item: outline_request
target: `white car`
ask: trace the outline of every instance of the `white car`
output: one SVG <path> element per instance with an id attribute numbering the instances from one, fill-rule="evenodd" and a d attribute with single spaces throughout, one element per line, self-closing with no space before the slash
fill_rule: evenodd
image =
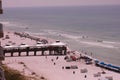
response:
<path id="1" fill-rule="evenodd" d="M 45 46 L 46 45 L 41 42 L 36 42 L 38 43 L 34 46 L 41 47 Z"/>
<path id="2" fill-rule="evenodd" d="M 12 48 L 14 46 L 12 46 L 8 44 L 7 44 L 3 47 L 6 48 Z"/>
<path id="3" fill-rule="evenodd" d="M 21 43 L 19 47 L 24 47 L 22 48 L 29 47 L 29 45 L 27 45 L 23 43 L 22 44 Z"/>
<path id="4" fill-rule="evenodd" d="M 37 42 L 37 44 L 44 44 L 41 42 Z"/>

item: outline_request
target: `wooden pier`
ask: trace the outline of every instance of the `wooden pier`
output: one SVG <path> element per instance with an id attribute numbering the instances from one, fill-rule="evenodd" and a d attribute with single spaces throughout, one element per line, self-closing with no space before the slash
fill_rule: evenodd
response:
<path id="1" fill-rule="evenodd" d="M 38 43 L 38 41 L 43 43 L 46 44 L 49 42 L 45 39 L 42 39 L 38 37 L 30 35 L 31 34 L 25 33 L 14 32 L 14 34 L 19 36 L 22 37 L 26 38 L 37 41 Z"/>
<path id="2" fill-rule="evenodd" d="M 41 47 L 37 46 L 39 47 L 34 46 L 31 46 L 27 47 L 23 48 L 25 47 L 15 47 L 7 48 L 3 48 L 3 53 L 5 57 L 7 55 L 5 54 L 10 54 L 11 57 L 15 55 L 13 54 L 18 54 L 18 56 L 21 56 L 23 51 L 24 52 L 26 53 L 26 56 L 30 56 L 32 54 L 29 52 L 33 52 L 34 53 L 33 56 L 38 56 L 37 53 L 37 52 L 42 53 L 38 55 L 41 56 L 46 56 L 57 55 L 61 56 L 59 55 L 66 55 L 67 48 L 65 47 L 67 46 L 43 46 Z"/>

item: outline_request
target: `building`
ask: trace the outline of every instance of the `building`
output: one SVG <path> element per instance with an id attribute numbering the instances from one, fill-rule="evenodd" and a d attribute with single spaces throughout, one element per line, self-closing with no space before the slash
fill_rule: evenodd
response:
<path id="1" fill-rule="evenodd" d="M 4 71 L 1 65 L 2 65 L 2 62 L 1 61 L 4 60 L 3 52 L 3 48 L 1 46 L 1 41 L 0 43 L 0 80 L 5 80 Z M 0 38 L 4 37 L 3 36 L 3 27 L 1 23 L 0 24 Z M 4 13 L 3 12 L 2 7 L 2 1 L 0 0 L 0 14 Z"/>
<path id="2" fill-rule="evenodd" d="M 3 37 L 3 28 L 1 22 L 0 25 L 0 38 Z M 0 14 L 4 13 L 3 12 L 2 7 L 2 0 L 0 0 Z"/>
<path id="3" fill-rule="evenodd" d="M 2 1 L 0 0 L 0 14 L 4 13 L 3 12 L 2 7 Z"/>
<path id="4" fill-rule="evenodd" d="M 0 22 L 0 38 L 2 38 L 4 36 L 3 31 L 3 26 Z"/>
<path id="5" fill-rule="evenodd" d="M 0 44 L 0 63 L 2 59 L 3 61 L 3 50 L 1 46 L 1 41 Z M 3 26 L 0 22 L 0 38 L 4 37 L 3 36 Z M 2 14 L 3 13 L 2 8 L 2 1 L 0 0 L 0 14 Z"/>
<path id="6" fill-rule="evenodd" d="M 3 50 L 1 46 L 1 41 L 0 44 L 0 63 L 2 59 L 3 61 Z M 3 36 L 3 26 L 0 22 L 0 38 L 4 37 Z M 0 0 L 0 14 L 2 14 L 3 13 L 2 8 L 2 1 Z"/>

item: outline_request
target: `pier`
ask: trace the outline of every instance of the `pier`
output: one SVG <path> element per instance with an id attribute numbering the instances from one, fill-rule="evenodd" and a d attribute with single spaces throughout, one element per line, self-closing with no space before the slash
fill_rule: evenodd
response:
<path id="1" fill-rule="evenodd" d="M 7 55 L 5 54 L 10 54 L 11 58 L 12 56 L 13 58 L 14 54 L 18 54 L 18 56 L 21 56 L 23 51 L 24 52 L 26 53 L 26 56 L 30 56 L 31 55 L 30 52 L 33 52 L 34 53 L 33 56 L 38 56 L 37 53 L 37 52 L 42 53 L 38 55 L 41 56 L 49 56 L 53 55 L 51 56 L 56 55 L 60 55 L 58 56 L 62 55 L 66 55 L 67 48 L 65 47 L 67 46 L 53 46 L 49 45 L 47 46 L 41 46 L 43 47 L 39 46 L 38 47 L 36 46 L 22 47 L 15 47 L 7 48 L 3 48 L 3 53 L 5 57 Z"/>
<path id="2" fill-rule="evenodd" d="M 20 37 L 29 38 L 29 39 L 41 42 L 45 44 L 49 43 L 48 42 L 46 39 L 42 39 L 38 37 L 30 35 L 31 34 L 25 33 L 14 32 L 14 34 L 20 36 Z"/>

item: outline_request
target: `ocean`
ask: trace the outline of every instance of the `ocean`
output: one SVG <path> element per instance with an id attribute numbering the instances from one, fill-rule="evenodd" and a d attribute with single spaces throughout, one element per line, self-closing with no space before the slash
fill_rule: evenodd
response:
<path id="1" fill-rule="evenodd" d="M 120 21 L 120 6 L 76 6 L 72 7 L 36 7 L 16 8 L 4 8 L 4 14 L 0 15 L 0 22 L 3 23 L 4 27 L 5 28 L 16 31 L 25 32 L 32 33 L 30 34 L 40 35 L 67 43 L 68 47 L 72 50 L 77 51 L 82 51 L 83 53 L 87 52 L 87 54 L 102 61 L 103 61 L 117 65 L 119 65 L 120 66 Z M 92 56 L 91 54 L 92 52 Z"/>

